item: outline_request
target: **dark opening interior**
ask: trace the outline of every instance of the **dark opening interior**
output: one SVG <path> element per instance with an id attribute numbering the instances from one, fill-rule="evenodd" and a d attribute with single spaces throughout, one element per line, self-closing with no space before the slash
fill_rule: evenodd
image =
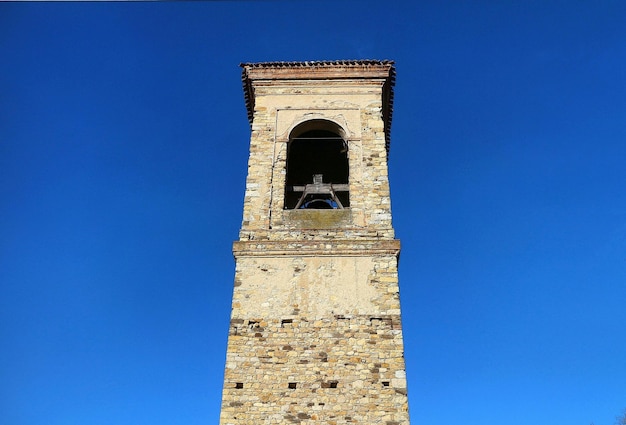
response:
<path id="1" fill-rule="evenodd" d="M 334 190 L 333 192 L 340 202 L 340 207 L 329 194 L 319 193 L 308 194 L 302 199 L 304 193 L 301 189 L 308 184 L 314 184 L 314 175 L 321 175 L 321 183 L 317 177 L 319 183 L 338 185 L 348 185 L 348 168 L 347 143 L 337 133 L 326 130 L 309 130 L 290 140 L 287 155 L 287 168 L 285 202 L 285 209 L 294 209 L 301 199 L 301 205 L 297 208 L 314 209 L 327 209 L 345 207 L 349 207 L 349 195 L 347 190 Z"/>

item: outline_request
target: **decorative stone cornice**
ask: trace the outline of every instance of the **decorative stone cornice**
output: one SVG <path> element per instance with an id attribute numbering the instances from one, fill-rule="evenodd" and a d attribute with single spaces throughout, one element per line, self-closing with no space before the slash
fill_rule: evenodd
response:
<path id="1" fill-rule="evenodd" d="M 389 239 L 385 240 L 350 240 L 314 241 L 235 241 L 233 245 L 233 253 L 236 258 L 243 257 L 312 256 L 361 256 L 384 255 L 393 255 L 398 256 L 400 251 L 400 241 L 395 239 Z"/>

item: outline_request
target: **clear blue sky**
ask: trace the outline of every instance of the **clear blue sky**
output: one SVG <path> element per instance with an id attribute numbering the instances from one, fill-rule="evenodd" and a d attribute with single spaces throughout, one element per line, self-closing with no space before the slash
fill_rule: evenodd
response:
<path id="1" fill-rule="evenodd" d="M 351 59 L 395 59 L 398 73 L 389 160 L 394 224 L 403 245 L 400 274 L 411 414 L 414 425 L 489 424 L 611 425 L 626 403 L 626 1 L 331 1 L 0 4 L 0 392 L 0 423 L 9 425 L 216 424 L 218 417 L 234 268 L 231 251 L 241 220 L 249 137 L 238 63 L 251 61 Z"/>

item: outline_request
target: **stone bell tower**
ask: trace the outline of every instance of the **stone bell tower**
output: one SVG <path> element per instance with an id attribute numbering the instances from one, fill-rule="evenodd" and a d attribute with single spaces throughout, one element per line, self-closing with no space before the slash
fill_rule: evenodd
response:
<path id="1" fill-rule="evenodd" d="M 409 419 L 398 284 L 397 263 L 400 247 L 392 226 L 387 166 L 395 71 L 392 61 L 353 61 L 242 63 L 245 98 L 252 129 L 242 228 L 233 249 L 236 267 L 220 421 L 220 425 L 317 424 L 409 425 Z"/>

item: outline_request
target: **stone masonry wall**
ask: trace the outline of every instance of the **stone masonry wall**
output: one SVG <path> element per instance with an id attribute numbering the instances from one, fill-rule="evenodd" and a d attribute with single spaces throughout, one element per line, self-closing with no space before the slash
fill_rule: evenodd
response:
<path id="1" fill-rule="evenodd" d="M 351 221 L 342 228 L 350 233 L 352 238 L 393 238 L 387 167 L 387 155 L 384 124 L 382 113 L 382 80 L 366 83 L 355 81 L 344 81 L 338 86 L 325 81 L 299 81 L 295 87 L 260 82 L 255 86 L 256 99 L 252 129 L 243 221 L 239 240 L 260 239 L 283 239 L 287 237 L 299 238 L 289 220 L 285 220 L 284 191 L 287 163 L 287 145 L 289 141 L 289 130 L 302 122 L 312 119 L 326 119 L 337 123 L 347 132 L 348 146 Z M 308 232 L 308 238 L 317 233 Z"/>
<path id="2" fill-rule="evenodd" d="M 292 319 L 232 318 L 221 417 L 221 424 L 259 425 L 264 424 L 378 424 L 385 425 L 408 424 L 408 412 L 401 333 L 397 316 L 374 317 L 366 316 L 336 317 L 313 320 L 302 318 Z"/>
<path id="3" fill-rule="evenodd" d="M 398 292 L 396 258 L 394 254 L 381 254 L 377 256 L 347 256 L 273 257 L 255 256 L 238 258 L 226 364 L 221 425 L 293 424 L 374 424 L 391 425 L 408 424 L 408 408 Z"/>

